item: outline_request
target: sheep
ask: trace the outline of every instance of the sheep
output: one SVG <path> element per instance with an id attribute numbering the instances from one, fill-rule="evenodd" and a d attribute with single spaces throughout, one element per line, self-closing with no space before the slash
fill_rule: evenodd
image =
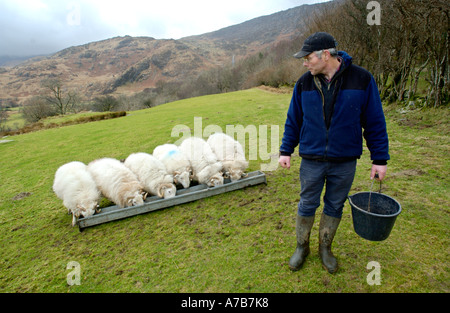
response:
<path id="1" fill-rule="evenodd" d="M 136 175 L 146 191 L 161 198 L 170 198 L 176 196 L 176 188 L 173 182 L 173 175 L 169 174 L 168 173 L 163 163 L 151 154 L 140 152 L 138 153 L 133 153 L 126 158 L 124 165 L 130 169 Z"/>
<path id="2" fill-rule="evenodd" d="M 95 183 L 91 175 L 87 170 L 87 166 L 83 163 L 78 161 L 74 161 L 63 165 L 57 169 L 54 179 L 53 190 L 59 199 L 63 200 L 64 205 L 68 210 L 68 214 L 72 214 L 72 226 L 76 226 L 76 221 L 80 216 L 87 217 L 91 216 L 96 212 L 100 212 L 98 204 L 101 197 L 101 194 Z"/>
<path id="3" fill-rule="evenodd" d="M 246 175 L 245 172 L 249 165 L 248 161 L 245 159 L 245 155 L 241 144 L 230 136 L 223 133 L 216 133 L 209 136 L 207 141 L 218 160 L 222 162 L 225 177 L 230 177 L 231 182 L 238 180 Z"/>
<path id="4" fill-rule="evenodd" d="M 204 139 L 196 137 L 189 137 L 180 144 L 179 149 L 190 161 L 193 171 L 193 179 L 197 181 L 201 184 L 205 184 L 210 187 L 213 187 L 223 185 L 222 163 L 218 161 L 216 156 L 212 151 L 210 147 Z"/>
<path id="5" fill-rule="evenodd" d="M 110 158 L 101 158 L 93 161 L 88 164 L 88 169 L 102 194 L 121 208 L 133 206 L 142 205 L 144 202 L 146 194 L 142 185 L 134 173 L 118 160 Z"/>
<path id="6" fill-rule="evenodd" d="M 191 179 L 191 173 L 192 171 L 190 162 L 180 151 L 177 145 L 173 144 L 164 144 L 156 147 L 153 151 L 153 156 L 160 160 L 164 164 L 166 168 L 168 173 L 173 175 L 174 180 L 175 184 L 181 184 L 185 189 L 189 188 Z"/>

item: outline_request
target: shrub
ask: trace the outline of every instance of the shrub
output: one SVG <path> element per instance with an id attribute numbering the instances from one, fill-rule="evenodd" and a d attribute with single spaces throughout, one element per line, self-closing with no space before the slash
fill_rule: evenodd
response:
<path id="1" fill-rule="evenodd" d="M 25 120 L 29 123 L 35 123 L 44 118 L 57 115 L 55 108 L 42 98 L 37 96 L 26 101 L 21 109 L 21 113 L 22 113 Z"/>
<path id="2" fill-rule="evenodd" d="M 92 106 L 92 110 L 97 112 L 101 112 L 112 111 L 119 105 L 119 101 L 115 98 L 113 96 L 107 95 L 109 96 L 100 97 L 96 97 Z"/>

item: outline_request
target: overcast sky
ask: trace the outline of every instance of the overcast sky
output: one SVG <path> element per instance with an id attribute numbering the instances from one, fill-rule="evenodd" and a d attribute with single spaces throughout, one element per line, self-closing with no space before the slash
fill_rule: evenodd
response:
<path id="1" fill-rule="evenodd" d="M 304 4 L 324 2 L 329 0 L 172 0 L 36 0 L 0 0 L 0 55 L 24 56 L 54 53 L 68 47 L 120 36 L 147 36 L 159 39 L 177 39 L 192 35 L 197 35 L 217 30 L 228 26 L 235 25 L 259 16 L 268 15 Z"/>

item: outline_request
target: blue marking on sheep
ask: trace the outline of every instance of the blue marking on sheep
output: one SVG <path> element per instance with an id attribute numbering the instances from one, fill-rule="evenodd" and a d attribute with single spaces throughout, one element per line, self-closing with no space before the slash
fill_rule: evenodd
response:
<path id="1" fill-rule="evenodd" d="M 169 151 L 167 155 L 169 156 L 173 156 L 173 155 L 178 153 L 178 151 L 176 150 L 172 150 L 170 151 Z"/>

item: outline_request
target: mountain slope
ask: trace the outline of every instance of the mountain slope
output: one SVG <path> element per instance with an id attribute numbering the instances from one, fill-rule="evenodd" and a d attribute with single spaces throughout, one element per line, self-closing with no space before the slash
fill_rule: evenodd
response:
<path id="1" fill-rule="evenodd" d="M 155 87 L 158 81 L 180 81 L 194 77 L 201 71 L 219 66 L 231 65 L 233 59 L 238 59 L 257 52 L 284 39 L 289 39 L 301 33 L 306 21 L 313 11 L 322 9 L 324 4 L 305 5 L 270 15 L 259 17 L 243 23 L 202 35 L 186 37 L 179 40 L 157 40 L 151 37 L 117 37 L 65 49 L 47 57 L 32 59 L 12 68 L 0 68 L 0 100 L 16 99 L 20 102 L 42 91 L 41 82 L 47 78 L 58 78 L 63 81 L 65 87 L 76 91 L 83 97 L 87 99 L 103 94 L 129 94 Z"/>
<path id="2" fill-rule="evenodd" d="M 201 35 L 188 37 L 180 39 L 184 41 L 195 41 L 207 39 L 216 42 L 220 42 L 237 43 L 241 45 L 262 45 L 275 42 L 281 39 L 292 37 L 297 31 L 301 32 L 307 21 L 309 16 L 321 8 L 325 4 L 318 4 L 316 5 L 304 5 L 269 15 L 260 17 L 235 25 L 231 26 L 212 32 Z"/>

